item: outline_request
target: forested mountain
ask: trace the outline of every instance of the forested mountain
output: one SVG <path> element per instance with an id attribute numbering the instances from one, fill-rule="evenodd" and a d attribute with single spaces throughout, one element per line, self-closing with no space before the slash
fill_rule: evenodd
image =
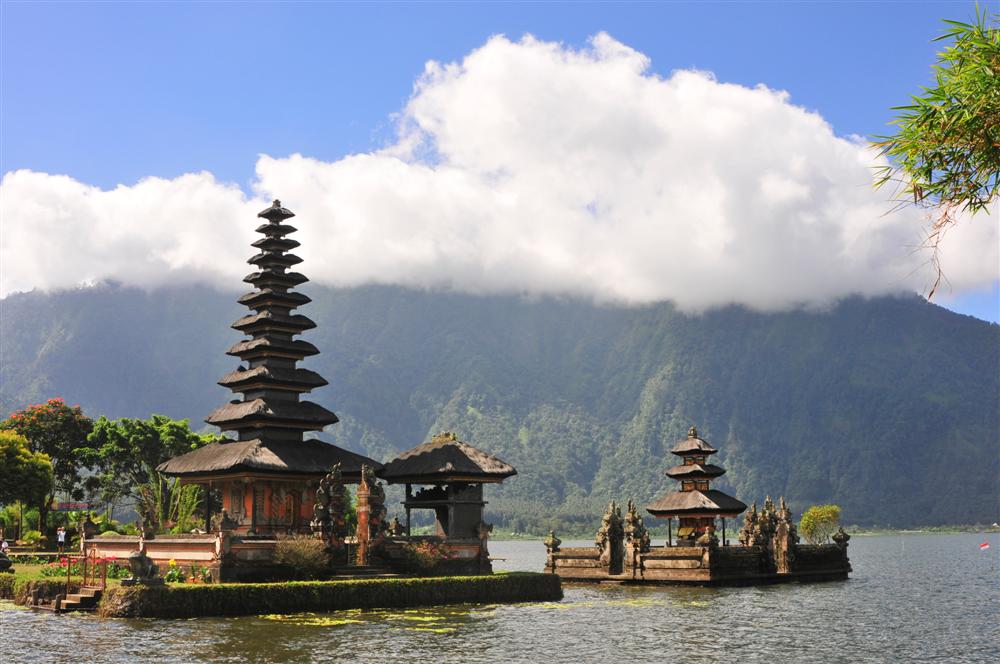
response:
<path id="1" fill-rule="evenodd" d="M 719 460 L 729 471 L 721 484 L 747 502 L 769 495 L 787 495 L 795 511 L 819 501 L 840 503 L 847 523 L 902 526 L 996 521 L 1000 513 L 1000 328 L 913 298 L 849 299 L 828 312 L 755 313 L 735 307 L 690 317 L 665 304 L 634 308 L 603 307 L 577 301 L 430 293 L 387 287 L 332 290 L 313 284 L 304 289 L 315 301 L 301 310 L 319 324 L 304 336 L 323 352 L 303 363 L 331 381 L 312 398 L 342 417 L 323 437 L 383 460 L 445 428 L 515 465 L 520 475 L 489 492 L 491 518 L 514 528 L 541 529 L 554 518 L 590 529 L 608 498 L 647 500 L 672 486 L 662 473 L 673 462 L 666 450 L 693 424 L 720 449 Z M 194 286 L 148 292 L 113 285 L 72 291 L 18 294 L 0 301 L 2 406 L 4 412 L 57 395 L 92 415 L 145 417 L 154 412 L 191 419 L 197 429 L 203 417 L 231 396 L 214 382 L 237 364 L 223 352 L 240 337 L 227 326 L 243 313 L 232 295 Z"/>

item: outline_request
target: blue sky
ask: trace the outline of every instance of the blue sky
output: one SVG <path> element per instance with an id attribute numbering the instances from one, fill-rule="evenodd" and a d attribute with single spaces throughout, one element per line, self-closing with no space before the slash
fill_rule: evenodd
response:
<path id="1" fill-rule="evenodd" d="M 973 3 L 378 3 L 2 3 L 2 112 L 0 168 L 4 173 L 21 168 L 62 175 L 105 189 L 153 175 L 166 178 L 203 170 L 249 189 L 259 153 L 281 158 L 297 152 L 326 162 L 383 147 L 396 138 L 392 116 L 404 107 L 427 60 L 457 61 L 498 33 L 516 40 L 526 34 L 580 48 L 601 30 L 650 58 L 652 71 L 666 77 L 675 69 L 694 68 L 713 72 L 719 81 L 787 90 L 792 103 L 820 113 L 840 136 L 884 133 L 895 106 L 929 80 L 942 18 L 967 19 L 974 11 Z M 994 287 L 937 301 L 950 308 L 996 322 L 1000 314 L 1000 291 Z"/>

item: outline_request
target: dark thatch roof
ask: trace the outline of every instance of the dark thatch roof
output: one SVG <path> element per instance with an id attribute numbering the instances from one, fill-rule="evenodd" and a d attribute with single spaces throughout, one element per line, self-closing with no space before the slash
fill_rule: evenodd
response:
<path id="1" fill-rule="evenodd" d="M 270 311 L 262 311 L 262 312 L 246 316 L 236 321 L 230 326 L 247 334 L 271 330 L 286 331 L 294 334 L 309 329 L 315 328 L 316 324 L 310 319 L 300 314 L 290 315 L 277 313 Z"/>
<path id="2" fill-rule="evenodd" d="M 212 412 L 204 421 L 224 429 L 230 429 L 254 424 L 267 425 L 275 425 L 286 423 L 294 428 L 319 430 L 325 426 L 339 421 L 336 415 L 318 404 L 307 401 L 298 402 L 274 399 L 268 400 L 259 398 L 254 400 L 226 404 Z"/>
<path id="3" fill-rule="evenodd" d="M 293 287 L 308 282 L 308 278 L 298 272 L 277 272 L 271 269 L 266 269 L 258 271 L 251 272 L 243 278 L 244 282 L 252 284 L 257 287 L 263 287 L 269 285 L 278 285 L 286 287 Z"/>
<path id="4" fill-rule="evenodd" d="M 303 340 L 296 340 L 290 341 L 263 337 L 255 339 L 241 341 L 235 344 L 227 351 L 228 355 L 244 357 L 252 357 L 269 355 L 303 357 L 319 354 L 319 350 L 312 344 Z"/>
<path id="5" fill-rule="evenodd" d="M 647 511 L 655 516 L 682 516 L 688 514 L 717 514 L 734 515 L 742 512 L 748 507 L 737 499 L 717 490 L 699 491 L 695 490 L 686 492 L 678 491 L 669 493 L 655 501 L 646 507 Z"/>
<path id="6" fill-rule="evenodd" d="M 259 385 L 266 387 L 278 388 L 282 387 L 296 391 L 307 391 L 329 384 L 326 380 L 316 372 L 301 368 L 290 369 L 269 367 L 262 365 L 251 369 L 234 371 L 225 375 L 217 383 L 236 391 L 244 391 L 248 385 Z"/>
<path id="7" fill-rule="evenodd" d="M 726 473 L 725 469 L 719 466 L 710 464 L 686 464 L 676 466 L 669 469 L 664 473 L 669 477 L 679 479 L 701 479 L 718 477 Z"/>
<path id="8" fill-rule="evenodd" d="M 265 218 L 273 224 L 280 224 L 281 221 L 295 216 L 295 214 L 282 206 L 280 200 L 275 199 L 271 206 L 259 212 L 257 216 L 261 218 Z"/>
<path id="9" fill-rule="evenodd" d="M 710 455 L 718 452 L 708 442 L 698 436 L 697 429 L 693 426 L 689 429 L 687 438 L 680 441 L 671 449 L 671 452 L 676 455 L 692 454 L 690 453 Z"/>
<path id="10" fill-rule="evenodd" d="M 382 466 L 373 460 L 319 440 L 283 441 L 253 439 L 246 441 L 226 441 L 211 444 L 188 453 L 173 458 L 159 465 L 156 469 L 169 476 L 205 475 L 244 472 L 264 472 L 268 473 L 321 475 L 327 473 L 334 464 L 341 463 L 344 476 L 359 477 L 362 463 L 378 469 Z"/>
<path id="11" fill-rule="evenodd" d="M 453 433 L 444 433 L 436 435 L 431 442 L 423 444 L 401 454 L 386 464 L 378 476 L 390 482 L 445 482 L 466 480 L 482 482 L 498 482 L 517 473 L 513 467 L 494 456 L 458 440 Z"/>
<path id="12" fill-rule="evenodd" d="M 256 309 L 266 305 L 273 305 L 293 309 L 311 302 L 311 298 L 299 292 L 289 292 L 277 291 L 271 288 L 262 287 L 262 288 L 247 293 L 238 298 L 237 302 L 251 308 Z"/>

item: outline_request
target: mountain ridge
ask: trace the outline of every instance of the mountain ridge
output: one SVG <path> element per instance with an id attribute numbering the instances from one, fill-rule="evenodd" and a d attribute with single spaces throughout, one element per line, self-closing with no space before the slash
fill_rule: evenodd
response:
<path id="1" fill-rule="evenodd" d="M 995 521 L 1000 510 L 1000 417 L 1000 327 L 911 297 L 850 298 L 823 312 L 758 313 L 734 306 L 689 317 L 668 304 L 623 308 L 555 298 L 537 299 L 416 291 L 385 285 L 336 290 L 312 284 L 303 289 L 314 301 L 301 310 L 319 325 L 302 336 L 322 352 L 302 363 L 331 381 L 310 397 L 342 418 L 322 435 L 327 440 L 383 460 L 445 428 L 515 465 L 520 475 L 490 493 L 489 515 L 510 528 L 536 530 L 569 522 L 587 528 L 609 498 L 647 501 L 673 487 L 661 472 L 671 465 L 668 449 L 693 423 L 720 451 L 722 486 L 748 503 L 767 494 L 786 495 L 795 511 L 817 502 L 841 503 L 846 521 L 866 525 L 912 526 Z M 154 412 L 191 419 L 195 427 L 230 395 L 215 382 L 237 364 L 223 352 L 241 336 L 227 326 L 244 312 L 233 295 L 198 285 L 147 291 L 111 285 L 70 291 L 16 294 L 0 300 L 3 347 L 0 405 L 4 412 L 57 395 L 82 406 L 90 416 L 145 417 Z"/>

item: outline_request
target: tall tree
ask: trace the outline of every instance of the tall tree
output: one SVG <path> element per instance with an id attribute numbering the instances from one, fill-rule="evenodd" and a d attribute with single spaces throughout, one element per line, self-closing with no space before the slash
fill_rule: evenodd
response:
<path id="1" fill-rule="evenodd" d="M 52 490 L 53 480 L 53 467 L 49 458 L 45 453 L 31 451 L 27 438 L 13 431 L 0 430 L 0 506 L 20 501 L 34 507 L 41 505 Z"/>
<path id="2" fill-rule="evenodd" d="M 97 420 L 87 440 L 87 445 L 76 452 L 82 463 L 98 469 L 98 485 L 103 500 L 114 503 L 126 498 L 135 498 L 142 507 L 150 484 L 157 488 L 156 495 L 164 495 L 163 500 L 169 500 L 169 486 L 161 486 L 163 480 L 155 470 L 157 465 L 174 456 L 188 452 L 221 438 L 214 434 L 201 435 L 191 431 L 188 420 L 173 420 L 165 416 L 155 414 L 146 420 L 125 418 L 112 421 L 102 416 Z M 143 514 L 146 520 L 153 515 Z M 161 510 L 146 510 L 156 512 Z"/>
<path id="3" fill-rule="evenodd" d="M 954 40 L 940 54 L 935 70 L 936 85 L 924 89 L 923 93 L 912 97 L 914 104 L 893 108 L 901 112 L 893 122 L 899 129 L 894 135 L 878 137 L 874 145 L 895 163 L 881 168 L 875 184 L 879 187 L 891 182 L 901 184 L 903 195 L 919 206 L 933 208 L 935 212 L 927 244 L 934 248 L 934 264 L 938 266 L 936 249 L 948 227 L 954 224 L 958 211 L 987 212 L 1000 195 L 1000 21 L 977 8 L 974 24 L 947 20 L 948 30 L 935 41 Z M 931 290 L 931 296 L 942 278 L 938 267 L 938 278 Z"/>
<path id="4" fill-rule="evenodd" d="M 56 492 L 62 492 L 75 499 L 83 498 L 80 473 L 81 465 L 74 451 L 84 446 L 93 425 L 92 420 L 84 415 L 79 406 L 68 406 L 61 398 L 53 398 L 42 404 L 36 404 L 15 412 L 6 420 L 0 423 L 0 429 L 11 430 L 26 438 L 32 451 L 47 454 L 51 461 L 54 479 L 53 487 L 39 507 L 40 517 L 40 529 L 45 530 L 48 511 Z"/>

